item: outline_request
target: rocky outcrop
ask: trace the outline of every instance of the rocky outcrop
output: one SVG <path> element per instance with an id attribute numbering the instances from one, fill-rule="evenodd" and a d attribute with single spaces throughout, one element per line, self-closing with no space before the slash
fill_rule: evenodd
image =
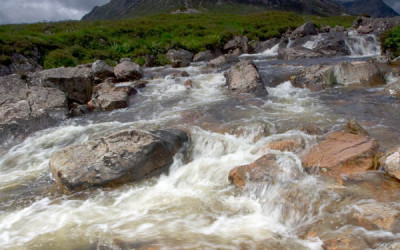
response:
<path id="1" fill-rule="evenodd" d="M 304 149 L 306 145 L 304 140 L 288 139 L 284 139 L 282 140 L 274 141 L 267 144 L 264 148 L 264 150 L 277 150 L 283 152 L 287 152 L 285 151 L 292 152 L 298 152 Z"/>
<path id="2" fill-rule="evenodd" d="M 141 79 L 143 76 L 143 71 L 141 67 L 137 64 L 129 60 L 122 60 L 119 64 L 115 66 L 114 71 L 115 76 L 116 76 L 119 81 L 133 81 Z"/>
<path id="3" fill-rule="evenodd" d="M 302 69 L 297 75 L 292 77 L 293 84 L 298 87 L 307 87 L 313 90 L 318 90 L 333 86 L 338 84 L 343 85 L 361 84 L 378 85 L 385 84 L 385 79 L 379 68 L 375 62 L 365 61 L 355 61 L 351 62 L 344 62 L 334 65 L 315 65 Z"/>
<path id="4" fill-rule="evenodd" d="M 19 138 L 23 137 L 29 133 L 54 125 L 57 121 L 65 119 L 68 113 L 67 99 L 64 93 L 57 89 L 34 86 L 29 87 L 20 77 L 14 74 L 2 77 L 0 77 L 0 141 L 5 141 L 11 138 Z"/>
<path id="5" fill-rule="evenodd" d="M 0 65 L 0 76 L 4 76 L 12 74 L 20 74 L 18 75 L 26 74 L 37 71 L 43 70 L 43 68 L 38 62 L 40 59 L 40 54 L 37 48 L 36 48 L 31 51 L 32 58 L 27 58 L 26 56 L 19 54 L 13 54 L 13 55 L 9 57 L 9 61 L 8 63 L 4 65 Z"/>
<path id="6" fill-rule="evenodd" d="M 378 36 L 382 34 L 384 32 L 395 27 L 396 26 L 400 25 L 400 17 L 384 18 L 374 18 L 362 17 L 358 17 L 353 23 L 353 28 L 357 29 L 358 32 L 362 34 L 367 34 L 372 33 Z"/>
<path id="7" fill-rule="evenodd" d="M 111 111 L 117 109 L 127 108 L 129 103 L 129 96 L 136 94 L 137 92 L 133 87 L 129 86 L 116 86 L 110 83 L 102 83 L 94 88 L 92 100 L 88 103 L 88 107 L 93 110 L 104 111 Z"/>
<path id="8" fill-rule="evenodd" d="M 166 170 L 172 164 L 174 155 L 178 152 L 184 143 L 188 141 L 188 136 L 185 132 L 177 130 L 163 130 L 151 132 L 131 129 L 120 131 L 109 136 L 90 140 L 84 144 L 70 146 L 53 154 L 50 161 L 51 172 L 58 183 L 68 190 L 73 191 L 83 190 L 91 187 L 110 186 L 135 181 L 154 176 Z"/>
<path id="9" fill-rule="evenodd" d="M 114 71 L 113 67 L 109 66 L 108 64 L 103 61 L 99 60 L 97 60 L 92 64 L 92 68 L 93 74 L 95 78 L 99 78 L 100 80 L 104 80 L 108 78 L 109 77 L 114 77 Z"/>
<path id="10" fill-rule="evenodd" d="M 252 61 L 244 61 L 238 63 L 234 66 L 228 71 L 224 74 L 226 78 L 226 83 L 231 91 L 237 93 L 250 93 L 256 96 L 264 96 L 268 94 L 268 93 L 264 86 L 262 82 L 261 77 L 256 67 Z"/>
<path id="11" fill-rule="evenodd" d="M 383 169 L 391 176 L 400 180 L 400 149 L 396 152 L 392 153 L 384 157 L 382 164 Z"/>
<path id="12" fill-rule="evenodd" d="M 299 27 L 291 33 L 290 38 L 292 39 L 296 39 L 302 37 L 313 35 L 317 35 L 318 33 L 318 29 L 316 25 L 308 22 Z"/>
<path id="13" fill-rule="evenodd" d="M 182 49 L 174 50 L 176 49 L 172 49 L 167 52 L 166 56 L 172 63 L 172 67 L 176 68 L 183 67 L 188 67 L 192 61 L 193 57 L 193 53 L 190 52 L 186 50 Z"/>
<path id="14" fill-rule="evenodd" d="M 376 162 L 379 144 L 363 133 L 358 133 L 359 129 L 358 127 L 353 129 L 350 122 L 345 130 L 340 132 L 333 132 L 329 134 L 319 143 L 315 146 L 307 153 L 302 156 L 302 160 L 303 166 L 306 170 L 311 171 L 317 168 L 321 173 L 337 177 L 343 174 L 349 175 L 364 172 L 373 168 L 376 167 L 377 162 Z"/>
<path id="15" fill-rule="evenodd" d="M 80 103 L 87 103 L 90 99 L 92 94 L 93 84 L 94 79 L 92 70 L 90 65 L 82 65 L 75 67 L 64 67 L 45 70 L 33 74 L 29 77 L 29 81 L 30 85 L 53 88 L 56 88 L 62 91 L 66 94 L 68 99 Z"/>
<path id="16" fill-rule="evenodd" d="M 226 53 L 228 53 L 238 55 L 245 53 L 250 53 L 254 51 L 254 49 L 249 43 L 249 39 L 245 36 L 235 36 L 234 38 L 226 43 L 223 48 Z"/>

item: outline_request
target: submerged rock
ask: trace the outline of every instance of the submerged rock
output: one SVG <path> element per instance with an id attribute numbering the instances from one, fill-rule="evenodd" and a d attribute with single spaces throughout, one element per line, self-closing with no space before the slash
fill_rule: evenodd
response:
<path id="1" fill-rule="evenodd" d="M 346 131 L 330 133 L 317 145 L 312 148 L 309 152 L 302 156 L 303 167 L 308 170 L 318 169 L 323 173 L 332 176 L 338 177 L 342 174 L 346 174 L 349 175 L 364 172 L 375 167 L 379 144 L 363 133 L 353 133 L 358 130 L 356 128 L 351 130 L 351 133 Z M 350 123 L 348 126 L 351 127 Z"/>
<path id="2" fill-rule="evenodd" d="M 353 213 L 353 218 L 356 224 L 365 228 L 368 230 L 382 230 L 389 231 L 396 234 L 400 232 L 400 207 L 394 204 L 390 203 L 385 204 L 377 203 L 366 203 L 368 204 L 357 205 L 357 212 Z"/>
<path id="3" fill-rule="evenodd" d="M 255 182 L 270 182 L 274 181 L 274 177 L 277 171 L 281 171 L 278 164 L 276 160 L 277 160 L 276 155 L 272 154 L 268 154 L 263 156 L 254 162 L 250 164 L 237 167 L 231 170 L 229 174 L 228 180 L 233 184 L 240 188 L 244 187 L 248 181 Z"/>
<path id="4" fill-rule="evenodd" d="M 92 93 L 94 79 L 92 70 L 90 65 L 81 65 L 76 67 L 70 67 L 64 68 L 64 67 L 45 70 L 35 73 L 30 76 L 30 84 L 37 86 L 45 87 L 56 88 L 64 92 L 70 100 L 75 101 L 79 103 L 86 103 L 90 100 Z"/>
<path id="5" fill-rule="evenodd" d="M 114 69 L 114 73 L 118 80 L 121 81 L 133 81 L 141 79 L 143 76 L 143 71 L 141 67 L 137 64 L 131 61 L 129 61 L 125 59 L 126 60 L 120 61 L 122 62 L 117 65 L 116 65 Z"/>
<path id="6" fill-rule="evenodd" d="M 184 143 L 188 141 L 188 136 L 185 132 L 178 130 L 162 130 L 151 132 L 131 129 L 118 132 L 106 137 L 90 140 L 86 143 L 81 145 L 75 145 L 68 147 L 53 154 L 50 161 L 50 167 L 53 175 L 57 182 L 70 191 L 77 191 L 86 189 L 91 187 L 110 186 L 135 181 L 154 176 L 164 171 L 172 164 L 174 155 L 178 152 Z"/>
<path id="7" fill-rule="evenodd" d="M 261 77 L 256 67 L 252 61 L 244 61 L 236 64 L 228 71 L 224 74 L 226 78 L 226 83 L 231 91 L 238 93 L 250 93 L 256 96 L 264 96 L 268 94 L 268 93 L 264 86 L 262 82 Z"/>
<path id="8" fill-rule="evenodd" d="M 176 68 L 183 67 L 188 67 L 192 61 L 193 57 L 193 53 L 183 49 L 175 50 L 176 49 L 172 49 L 167 52 L 166 56 L 172 63 L 172 67 Z"/>

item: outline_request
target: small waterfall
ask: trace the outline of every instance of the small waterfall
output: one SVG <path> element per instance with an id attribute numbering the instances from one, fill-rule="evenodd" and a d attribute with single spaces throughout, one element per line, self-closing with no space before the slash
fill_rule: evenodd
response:
<path id="1" fill-rule="evenodd" d="M 375 56 L 380 54 L 380 45 L 375 36 L 376 35 L 358 35 L 353 33 L 349 33 L 349 37 L 345 40 L 346 45 L 349 49 L 350 52 L 352 56 Z"/>

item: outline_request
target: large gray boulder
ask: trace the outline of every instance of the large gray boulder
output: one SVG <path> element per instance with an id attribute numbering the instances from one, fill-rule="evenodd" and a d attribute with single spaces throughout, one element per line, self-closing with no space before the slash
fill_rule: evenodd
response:
<path id="1" fill-rule="evenodd" d="M 133 95 L 137 93 L 136 89 L 130 86 L 117 86 L 112 83 L 103 83 L 98 85 L 94 88 L 93 93 L 92 100 L 88 102 L 88 106 L 91 110 L 104 111 L 111 111 L 117 109 L 127 108 L 129 104 L 129 96 Z"/>
<path id="2" fill-rule="evenodd" d="M 141 67 L 137 64 L 133 62 L 126 59 L 120 61 L 122 62 L 115 66 L 114 71 L 114 73 L 118 80 L 123 81 L 133 81 L 141 79 L 143 76 L 143 71 Z"/>
<path id="3" fill-rule="evenodd" d="M 290 38 L 293 39 L 294 39 L 311 35 L 317 35 L 318 33 L 318 29 L 316 25 L 308 22 L 304 24 L 291 33 Z"/>
<path id="4" fill-rule="evenodd" d="M 73 191 L 83 190 L 92 187 L 107 186 L 111 186 L 139 180 L 157 175 L 166 170 L 173 162 L 174 155 L 180 150 L 184 143 L 188 141 L 188 136 L 185 132 L 178 130 L 161 130 L 153 132 L 142 131 L 142 130 L 129 129 L 118 132 L 106 137 L 90 140 L 84 144 L 71 146 L 61 150 L 53 154 L 50 161 L 51 172 L 58 183 L 68 190 Z"/>
<path id="5" fill-rule="evenodd" d="M 109 77 L 113 77 L 114 75 L 114 71 L 113 67 L 109 66 L 108 64 L 101 60 L 96 60 L 92 65 L 92 69 L 94 77 L 99 79 L 104 80 Z"/>
<path id="6" fill-rule="evenodd" d="M 232 92 L 241 93 L 250 93 L 256 96 L 264 96 L 268 94 L 268 93 L 264 86 L 262 82 L 261 77 L 256 67 L 252 61 L 244 61 L 236 64 L 229 70 L 224 74 L 226 78 L 226 83 Z"/>
<path id="7" fill-rule="evenodd" d="M 60 90 L 53 88 L 48 88 L 36 86 L 29 86 L 16 74 L 0 77 L 0 141 L 5 141 L 12 138 L 22 138 L 29 133 L 54 125 L 57 121 L 65 119 L 68 113 L 68 108 L 66 95 Z"/>
<path id="8" fill-rule="evenodd" d="M 261 53 L 269 49 L 270 49 L 276 45 L 280 42 L 280 39 L 276 38 L 272 38 L 270 39 L 262 42 L 258 42 L 255 47 L 255 52 L 257 53 Z"/>
<path id="9" fill-rule="evenodd" d="M 172 63 L 172 67 L 176 68 L 183 67 L 188 67 L 192 61 L 193 57 L 193 53 L 190 52 L 186 50 L 182 49 L 174 50 L 176 49 L 172 49 L 167 52 L 166 56 Z"/>
<path id="10" fill-rule="evenodd" d="M 400 17 L 384 18 L 374 18 L 362 17 L 358 17 L 353 23 L 353 28 L 357 29 L 358 32 L 362 34 L 374 34 L 378 36 L 384 32 L 395 27 L 396 26 L 400 25 Z"/>
<path id="11" fill-rule="evenodd" d="M 203 51 L 196 54 L 193 59 L 194 62 L 208 62 L 213 59 L 215 58 L 215 56 L 211 50 L 206 50 L 208 51 Z"/>
<path id="12" fill-rule="evenodd" d="M 90 99 L 92 94 L 93 84 L 94 79 L 92 70 L 91 65 L 81 65 L 76 67 L 64 67 L 45 70 L 35 73 L 31 75 L 29 80 L 31 85 L 39 86 L 44 87 L 56 88 L 60 90 L 66 94 L 68 99 L 80 103 L 87 103 Z"/>

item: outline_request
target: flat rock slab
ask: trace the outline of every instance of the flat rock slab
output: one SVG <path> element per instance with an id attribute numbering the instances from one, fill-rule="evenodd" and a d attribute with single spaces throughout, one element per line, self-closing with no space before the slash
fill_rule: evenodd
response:
<path id="1" fill-rule="evenodd" d="M 374 166 L 376 156 L 379 145 L 368 136 L 361 134 L 355 134 L 347 132 L 334 132 L 326 136 L 319 144 L 314 147 L 306 154 L 302 158 L 303 167 L 306 169 L 311 169 L 316 168 L 321 170 L 329 175 L 336 176 L 343 174 L 351 175 L 352 174 L 364 172 L 370 169 Z"/>
<path id="2" fill-rule="evenodd" d="M 172 164 L 174 155 L 178 152 L 183 144 L 188 141 L 188 136 L 185 132 L 178 130 L 161 130 L 153 132 L 133 130 L 124 130 L 103 138 L 93 139 L 82 145 L 74 145 L 61 150 L 53 154 L 50 161 L 51 172 L 58 183 L 68 190 L 73 191 L 83 190 L 91 187 L 108 186 L 141 180 L 158 174 L 165 170 Z"/>

